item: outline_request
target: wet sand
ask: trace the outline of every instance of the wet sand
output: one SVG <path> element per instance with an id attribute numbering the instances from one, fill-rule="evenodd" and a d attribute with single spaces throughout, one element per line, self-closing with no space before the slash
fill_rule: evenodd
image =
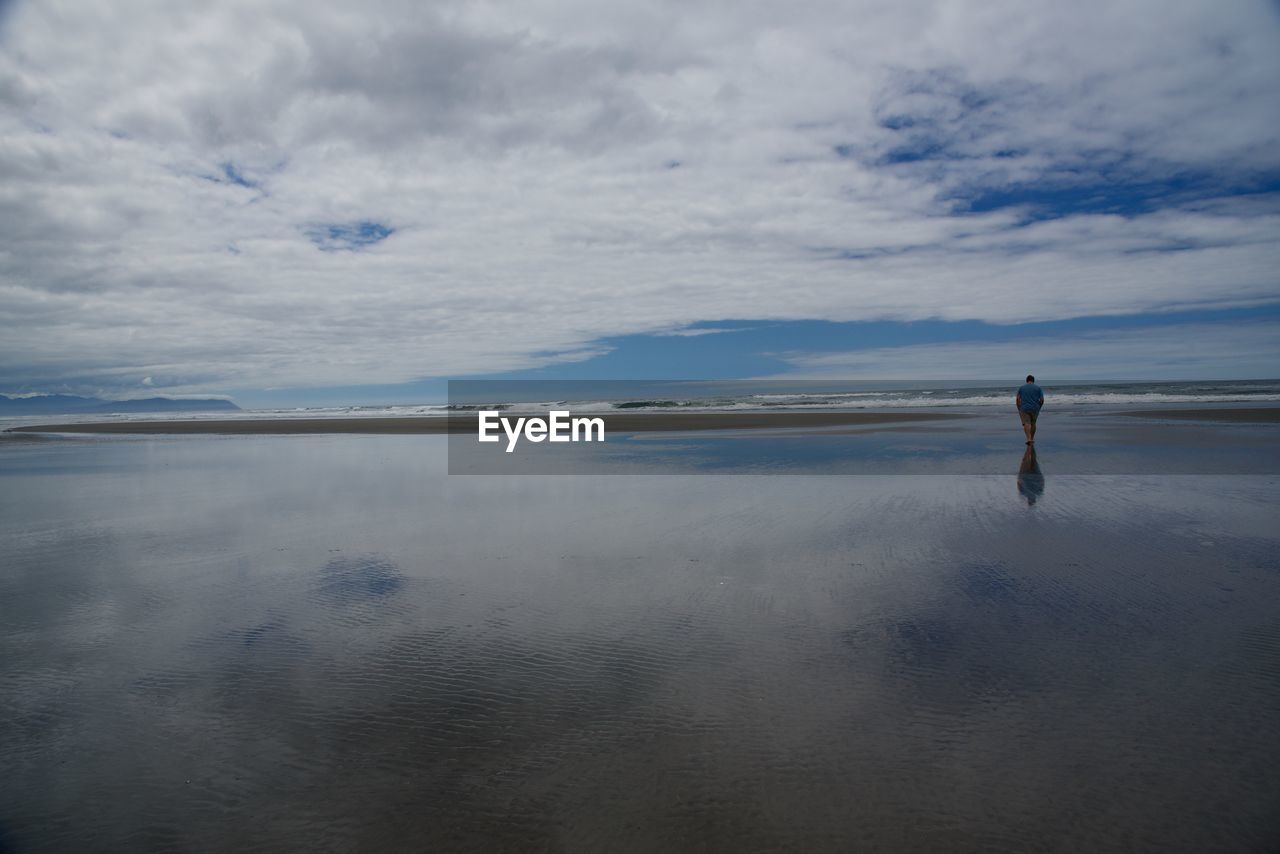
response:
<path id="1" fill-rule="evenodd" d="M 1048 441 L 1038 469 L 1014 434 L 1001 448 L 1003 477 L 446 477 L 446 436 L 124 437 L 15 442 L 0 453 L 0 767 L 0 847 L 7 851 L 735 851 L 1267 851 L 1280 839 L 1275 793 L 1280 789 L 1280 566 L 1274 477 L 1061 476 L 1064 454 Z M 759 452 L 751 439 L 697 437 Z M 1224 433 L 1259 431 L 1250 425 L 1216 425 Z"/>
<path id="2" fill-rule="evenodd" d="M 1280 406 L 1272 407 L 1228 408 L 1216 409 L 1204 408 L 1139 410 L 1117 413 L 1124 416 L 1155 419 L 1207 421 L 1222 423 L 1280 423 Z"/>
<path id="3" fill-rule="evenodd" d="M 61 442 L 101 434 L 143 440 L 149 436 L 179 439 L 184 435 L 260 436 L 431 436 L 447 439 L 448 472 L 452 474 L 849 474 L 1004 474 L 1008 449 L 1023 452 L 1023 433 L 1012 411 L 988 409 L 925 410 L 605 413 L 606 442 L 520 444 L 513 454 L 506 442 L 476 443 L 476 414 L 468 412 L 447 417 L 281 418 L 127 420 L 14 426 L 0 435 L 0 444 L 34 440 Z M 1280 409 L 1214 407 L 1120 412 L 1083 407 L 1045 412 L 1036 441 L 1055 474 L 1280 474 Z"/>
<path id="4" fill-rule="evenodd" d="M 344 419 L 199 419 L 108 421 L 87 421 L 83 423 L 23 425 L 8 429 L 5 433 L 105 433 L 150 435 L 173 434 L 273 435 L 314 434 L 431 435 L 450 433 L 476 433 L 476 415 L 467 414 L 444 417 L 348 417 Z M 587 415 L 604 419 L 604 428 L 610 433 L 679 433 L 709 430 L 823 430 L 874 426 L 919 425 L 971 418 L 973 412 L 860 410 L 845 412 L 617 412 Z M 1262 407 L 1210 407 L 1096 412 L 1100 415 L 1134 417 L 1142 419 L 1180 421 L 1208 421 L 1219 424 L 1280 424 L 1280 406 Z M 1067 413 L 1046 411 L 1049 420 Z M 1084 410 L 1070 415 L 1093 414 Z M 511 417 L 521 416 L 520 412 L 508 412 Z"/>
<path id="5" fill-rule="evenodd" d="M 231 435 L 352 434 L 389 435 L 426 435 L 475 433 L 477 417 L 469 413 L 446 417 L 289 418 L 197 419 L 150 420 L 39 424 L 14 427 L 4 432 L 163 435 L 227 434 Z M 708 412 L 590 413 L 585 417 L 602 417 L 608 433 L 691 432 L 730 430 L 823 430 L 877 426 L 892 429 L 897 425 L 918 425 L 974 418 L 974 413 L 959 411 L 860 410 L 856 411 Z M 1271 407 L 1152 409 L 1097 413 L 1155 420 L 1194 421 L 1221 423 L 1280 423 L 1280 406 Z M 1047 412 L 1047 423 L 1065 412 Z M 523 413 L 509 412 L 509 417 L 518 417 Z"/>
<path id="6" fill-rule="evenodd" d="M 36 425 L 11 428 L 14 432 L 140 434 L 282 434 L 420 434 L 475 433 L 477 417 L 469 414 L 444 417 L 249 419 L 203 419 L 69 423 Z M 878 411 L 829 412 L 755 412 L 586 414 L 604 419 L 606 431 L 614 433 L 762 429 L 812 428 L 928 422 L 965 418 L 964 413 Z M 520 417 L 514 411 L 508 417 Z"/>

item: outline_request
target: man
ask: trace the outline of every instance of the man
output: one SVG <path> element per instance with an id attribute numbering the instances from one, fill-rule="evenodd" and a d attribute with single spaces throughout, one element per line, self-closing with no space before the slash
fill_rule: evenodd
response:
<path id="1" fill-rule="evenodd" d="M 1025 384 L 1020 387 L 1016 396 L 1016 404 L 1024 431 L 1027 445 L 1033 445 L 1036 431 L 1036 423 L 1039 412 L 1044 403 L 1044 395 L 1042 390 L 1035 382 L 1034 375 L 1027 375 Z"/>

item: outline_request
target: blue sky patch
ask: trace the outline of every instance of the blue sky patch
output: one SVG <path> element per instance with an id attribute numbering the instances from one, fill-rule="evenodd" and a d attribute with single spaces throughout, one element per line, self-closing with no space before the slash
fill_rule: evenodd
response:
<path id="1" fill-rule="evenodd" d="M 233 184 L 247 188 L 258 188 L 259 183 L 247 177 L 238 169 L 234 163 L 229 161 L 222 164 L 222 172 L 226 181 Z"/>
<path id="2" fill-rule="evenodd" d="M 1247 309 L 1086 318 L 1005 326 L 975 321 L 869 321 L 863 322 L 732 320 L 697 323 L 675 333 L 631 335 L 599 339 L 595 344 L 608 351 L 588 360 L 566 362 L 528 370 L 472 375 L 466 379 L 511 380 L 633 380 L 746 379 L 783 375 L 795 369 L 794 357 L 920 345 L 1012 343 L 1026 345 L 1028 353 L 1034 353 L 1038 341 L 1110 332 L 1138 334 L 1163 328 L 1231 329 L 1243 324 L 1280 321 L 1280 304 Z M 344 404 L 359 405 L 414 403 L 444 399 L 445 378 L 426 378 L 409 383 L 263 391 L 251 389 L 232 389 L 233 398 L 244 407 Z M 1114 371 L 1137 380 L 1149 374 L 1151 365 L 1117 364 Z M 938 376 L 923 379 L 946 379 L 946 366 L 938 366 Z"/>
<path id="3" fill-rule="evenodd" d="M 1048 336 L 1067 336 L 1092 332 L 1265 319 L 1280 320 L 1280 305 L 1260 308 L 1111 317 L 1089 317 L 1047 322 L 1003 325 L 974 321 L 867 321 L 863 322 L 730 320 L 694 324 L 684 331 L 708 334 L 619 336 L 594 342 L 610 352 L 589 360 L 485 377 L 497 379 L 738 379 L 771 375 L 791 369 L 788 357 L 796 353 L 815 354 L 938 343 L 1029 341 Z"/>
<path id="4" fill-rule="evenodd" d="M 309 238 L 321 251 L 358 251 L 381 242 L 394 233 L 395 229 L 380 222 L 364 220 L 351 223 L 339 223 L 321 224 L 309 227 L 304 231 Z"/>
<path id="5" fill-rule="evenodd" d="M 1136 216 L 1163 208 L 1189 204 L 1209 199 L 1280 192 L 1280 176 L 1260 176 L 1250 181 L 1233 181 L 1212 176 L 1183 174 L 1158 180 L 1129 180 L 1119 177 L 1109 181 L 1105 174 L 1065 176 L 1035 183 L 982 189 L 954 197 L 958 213 L 983 213 L 1006 208 L 1021 208 L 1029 220 L 1035 221 L 1081 214 L 1110 214 Z"/>

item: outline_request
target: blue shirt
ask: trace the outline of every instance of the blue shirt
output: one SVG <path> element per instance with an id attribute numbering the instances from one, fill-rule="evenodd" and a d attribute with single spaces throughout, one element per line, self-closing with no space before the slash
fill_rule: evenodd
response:
<path id="1" fill-rule="evenodd" d="M 1042 390 L 1036 383 L 1026 383 L 1019 388 L 1018 393 L 1020 401 L 1020 410 L 1030 413 L 1036 413 L 1041 409 L 1044 403 L 1044 395 Z"/>

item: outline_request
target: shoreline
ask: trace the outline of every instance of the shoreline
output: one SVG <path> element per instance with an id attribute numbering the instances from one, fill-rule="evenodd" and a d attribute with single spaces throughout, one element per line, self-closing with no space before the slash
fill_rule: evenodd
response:
<path id="1" fill-rule="evenodd" d="M 475 433 L 478 419 L 472 412 L 441 417 L 419 416 L 376 417 L 141 420 L 35 424 L 10 427 L 4 433 L 25 435 L 55 433 L 86 434 L 185 435 L 213 434 L 228 435 L 355 434 L 386 435 L 430 435 Z M 971 411 L 901 410 L 793 411 L 602 413 L 590 416 L 603 418 L 607 432 L 620 433 L 666 432 L 693 432 L 719 430 L 765 430 L 826 429 L 846 427 L 890 427 L 960 421 L 982 416 Z M 1244 424 L 1280 424 L 1280 407 L 1210 407 L 1200 408 L 1112 410 L 1095 414 L 1139 419 Z"/>
<path id="2" fill-rule="evenodd" d="M 9 428 L 8 433 L 175 434 L 230 434 L 253 435 L 326 434 L 432 435 L 476 432 L 478 417 L 469 414 L 444 417 L 284 418 L 208 419 L 95 422 L 32 425 Z M 591 416 L 603 418 L 607 432 L 617 433 L 838 427 L 945 421 L 974 417 L 967 413 L 859 411 L 845 412 L 793 412 L 607 413 Z"/>
<path id="3" fill-rule="evenodd" d="M 1198 409 L 1187 408 L 1139 410 L 1119 412 L 1113 414 L 1129 417 L 1192 421 L 1211 421 L 1217 423 L 1280 423 L 1280 405 L 1271 407 L 1257 407 Z"/>

